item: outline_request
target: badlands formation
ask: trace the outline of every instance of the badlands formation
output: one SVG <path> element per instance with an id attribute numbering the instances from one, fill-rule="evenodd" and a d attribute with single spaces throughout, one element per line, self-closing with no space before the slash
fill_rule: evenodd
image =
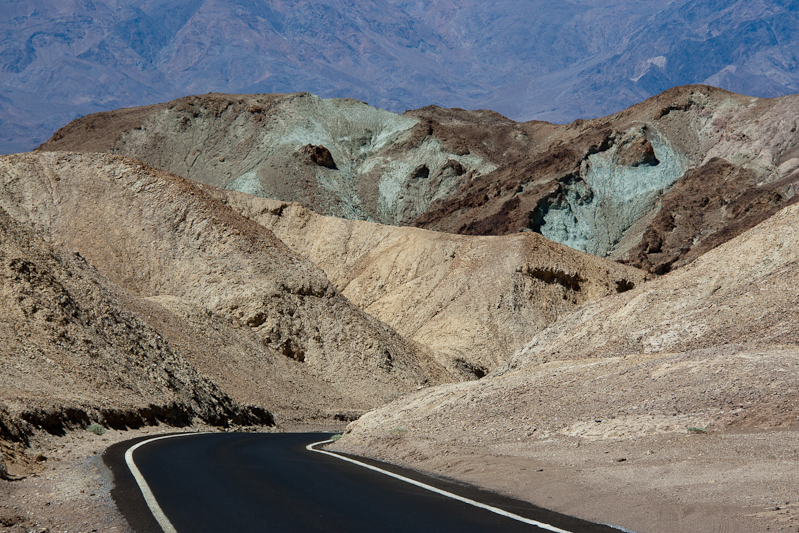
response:
<path id="1" fill-rule="evenodd" d="M 397 115 L 351 100 L 324 100 L 308 94 L 276 95 L 209 95 L 185 98 L 165 104 L 89 115 L 62 128 L 38 150 L 101 151 L 135 157 L 151 165 L 206 184 L 285 201 L 301 202 L 320 214 L 419 227 L 460 234 L 500 235 L 532 230 L 565 245 L 662 274 L 749 229 L 795 199 L 799 183 L 795 108 L 798 95 L 769 100 L 742 96 L 704 85 L 674 88 L 613 116 L 560 126 L 542 122 L 517 123 L 492 112 L 429 107 Z"/>
<path id="2" fill-rule="evenodd" d="M 269 229 L 291 248 L 321 268 L 337 289 L 355 305 L 394 328 L 398 333 L 433 350 L 437 361 L 457 376 L 468 379 L 480 378 L 506 361 L 510 354 L 523 347 L 529 332 L 542 330 L 559 315 L 585 302 L 628 290 L 645 280 L 642 272 L 558 245 L 534 233 L 499 236 L 464 236 L 321 216 L 303 206 L 214 189 L 209 192 L 216 194 L 236 210 Z"/>
<path id="3" fill-rule="evenodd" d="M 49 445 L 46 434 L 78 435 L 91 422 L 102 424 L 116 441 L 153 426 L 332 427 L 357 418 L 334 447 L 481 484 L 556 510 L 638 531 L 796 531 L 798 381 L 796 360 L 799 160 L 795 96 L 764 101 L 698 85 L 673 89 L 613 116 L 561 126 L 541 122 L 517 123 L 491 112 L 430 107 L 397 115 L 351 100 L 324 100 L 311 95 L 207 95 L 84 117 L 66 126 L 35 152 L 0 157 L 0 253 L 5 313 L 0 318 L 2 365 L 0 432 L 5 477 L 45 470 L 36 452 Z M 27 480 L 3 489 L 12 501 L 38 501 L 35 492 L 59 490 Z M 65 528 L 55 513 L 17 520 L 0 506 L 0 519 L 17 526 Z"/>
<path id="4" fill-rule="evenodd" d="M 338 292 L 315 265 L 293 253 L 269 230 L 240 215 L 191 182 L 118 156 L 46 153 L 6 156 L 0 160 L 0 209 L 56 248 L 71 250 L 128 299 L 130 310 L 139 320 L 160 332 L 160 342 L 177 352 L 239 400 L 289 414 L 293 411 L 318 410 L 318 406 L 343 412 L 364 409 L 415 387 L 448 380 L 447 374 L 420 345 L 406 340 L 387 326 L 357 308 Z M 27 317 L 60 324 L 46 306 L 31 304 Z M 94 351 L 67 338 L 70 355 L 93 360 Z M 103 321 L 88 320 L 84 327 L 104 331 Z M 13 357 L 33 359 L 40 356 L 12 350 Z M 13 254 L 7 257 L 8 266 L 27 259 Z M 18 291 L 16 278 L 10 277 L 9 291 Z M 19 337 L 19 330 L 9 325 L 8 333 Z M 25 382 L 24 375 L 8 383 Z"/>
<path id="5" fill-rule="evenodd" d="M 125 157 L 96 153 L 37 152 L 0 157 L 0 211 L 2 227 L 2 376 L 0 423 L 1 475 L 10 479 L 51 468 L 35 459 L 56 454 L 65 444 L 43 445 L 43 435 L 80 435 L 92 422 L 113 431 L 119 440 L 131 429 L 146 431 L 148 427 L 335 427 L 406 393 L 433 385 L 481 377 L 505 362 L 529 335 L 583 302 L 629 289 L 645 279 L 641 272 L 550 242 L 538 235 L 473 237 L 322 217 L 297 204 L 273 201 L 199 184 Z M 0 519 L 16 527 L 78 527 L 68 517 L 72 494 L 49 486 L 44 493 L 61 493 L 61 506 L 28 519 L 0 506 Z M 5 487 L 7 500 L 46 508 L 41 489 L 16 484 Z"/>

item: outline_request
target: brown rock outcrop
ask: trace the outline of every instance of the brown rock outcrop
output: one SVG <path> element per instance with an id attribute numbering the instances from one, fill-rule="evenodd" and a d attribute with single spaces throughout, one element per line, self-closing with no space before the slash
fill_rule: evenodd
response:
<path id="1" fill-rule="evenodd" d="M 309 144 L 304 146 L 301 151 L 313 164 L 335 170 L 338 169 L 329 150 L 323 146 L 316 146 Z"/>
<path id="2" fill-rule="evenodd" d="M 472 176 L 492 170 L 496 166 L 478 155 L 472 155 L 461 139 L 433 135 L 434 128 L 415 117 L 393 114 L 350 99 L 323 100 L 307 93 L 281 95 L 226 95 L 214 94 L 187 97 L 165 104 L 125 111 L 118 128 L 112 127 L 117 111 L 92 115 L 64 127 L 40 149 L 47 150 L 101 151 L 134 157 L 151 165 L 202 183 L 262 196 L 300 202 L 322 213 L 354 219 L 371 219 L 393 224 L 407 224 L 428 208 L 432 201 L 455 190 Z M 417 180 L 414 171 L 421 165 L 427 166 L 431 180 Z"/>

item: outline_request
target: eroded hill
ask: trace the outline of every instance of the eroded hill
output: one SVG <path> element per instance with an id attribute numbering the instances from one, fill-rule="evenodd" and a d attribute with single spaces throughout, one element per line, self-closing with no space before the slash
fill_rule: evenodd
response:
<path id="1" fill-rule="evenodd" d="M 533 233 L 504 236 L 465 236 L 321 216 L 298 204 L 291 204 L 218 189 L 207 192 L 220 198 L 237 211 L 268 228 L 292 249 L 321 268 L 336 288 L 355 305 L 394 328 L 397 332 L 430 348 L 437 354 L 437 360 L 455 374 L 470 378 L 481 377 L 507 361 L 508 357 L 558 316 L 588 301 L 629 290 L 644 281 L 644 272 L 559 245 Z"/>
<path id="2" fill-rule="evenodd" d="M 15 220 L 0 207 L 0 384 L 0 480 L 11 479 L 15 473 L 23 472 L 35 460 L 25 453 L 30 438 L 37 430 L 57 435 L 98 423 L 108 428 L 123 429 L 162 424 L 183 428 L 199 420 L 214 426 L 267 426 L 276 424 L 272 413 L 265 408 L 246 403 L 248 398 L 234 399 L 225 389 L 198 370 L 184 350 L 171 341 L 131 295 L 102 275 L 78 253 L 47 243 L 29 227 Z M 4 525 L 13 524 L 3 510 Z"/>
<path id="3" fill-rule="evenodd" d="M 265 197 L 300 202 L 324 214 L 354 219 L 370 219 L 391 224 L 407 224 L 427 210 L 432 202 L 455 192 L 466 180 L 496 168 L 480 154 L 472 154 L 463 143 L 429 135 L 430 125 L 418 118 L 383 111 L 354 100 L 324 100 L 308 93 L 284 95 L 210 95 L 184 98 L 167 104 L 94 115 L 64 128 L 43 149 L 109 152 L 131 156 L 151 165 L 206 184 Z"/>
<path id="4" fill-rule="evenodd" d="M 61 129 L 40 150 L 103 151 L 127 155 L 200 182 L 280 200 L 300 202 L 321 214 L 468 234 L 496 236 L 530 230 L 575 249 L 618 260 L 661 274 L 684 264 L 764 220 L 796 198 L 798 176 L 796 95 L 765 101 L 704 86 L 675 88 L 609 117 L 560 126 L 541 122 L 517 123 L 495 113 L 431 107 L 396 115 L 350 100 L 323 100 L 311 95 L 208 95 L 181 99 L 165 104 L 86 116 Z"/>
<path id="5" fill-rule="evenodd" d="M 65 343 L 72 371 L 79 368 L 90 382 L 46 386 L 34 380 L 8 378 L 4 401 L 23 391 L 39 391 L 43 402 L 59 402 L 53 387 L 79 395 L 94 381 L 137 391 L 151 380 L 146 374 L 176 373 L 158 359 L 141 367 L 142 377 L 134 372 L 117 384 L 115 373 L 124 371 L 126 359 L 141 353 L 152 359 L 164 351 L 195 373 L 195 381 L 241 402 L 261 406 L 275 412 L 281 420 L 323 418 L 368 409 L 415 387 L 451 379 L 424 347 L 401 337 L 394 330 L 353 306 L 329 282 L 321 270 L 286 247 L 271 231 L 240 215 L 191 182 L 116 155 L 46 154 L 11 155 L 0 159 L 0 206 L 8 216 L 6 225 L 24 225 L 31 239 L 43 239 L 58 249 L 73 250 L 74 262 L 95 273 L 87 282 L 75 276 L 69 282 L 91 298 L 95 278 L 102 278 L 112 294 L 97 296 L 99 308 L 84 317 L 73 309 L 68 292 L 40 302 L 12 296 L 23 289 L 12 284 L 7 293 L 21 310 L 19 314 L 4 314 L 4 360 L 10 364 L 31 354 L 16 348 L 20 332 L 35 325 L 48 326 L 31 337 L 27 344 L 47 346 L 41 378 L 59 370 L 58 347 Z M 8 277 L 16 284 L 67 276 L 51 265 L 34 263 L 22 247 L 4 262 Z M 93 335 L 103 338 L 117 329 L 131 330 L 120 339 L 105 339 L 111 354 L 100 360 L 91 344 L 65 337 L 63 321 L 77 321 Z M 103 305 L 131 316 L 118 327 Z M 109 393 L 104 396 L 109 407 L 125 401 Z M 32 287 L 24 290 L 39 298 L 41 292 L 56 289 Z M 113 353 L 128 353 L 127 344 L 140 347 L 117 361 Z M 158 391 L 143 395 L 149 402 Z M 99 386 L 93 395 L 104 394 Z"/>
<path id="6" fill-rule="evenodd" d="M 235 400 L 273 411 L 280 421 L 351 416 L 416 387 L 486 375 L 560 315 L 590 300 L 632 289 L 645 279 L 642 272 L 552 243 L 534 233 L 496 237 L 462 236 L 320 216 L 304 207 L 197 184 L 129 159 L 111 155 L 43 152 L 0 158 L 0 206 L 11 218 L 56 247 L 75 251 L 119 293 L 126 309 L 154 331 L 196 371 Z M 74 356 L 80 359 L 90 355 L 79 349 Z"/>

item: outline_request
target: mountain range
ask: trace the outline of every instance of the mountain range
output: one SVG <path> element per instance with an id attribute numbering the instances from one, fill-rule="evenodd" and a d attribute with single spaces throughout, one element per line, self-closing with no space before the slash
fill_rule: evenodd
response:
<path id="1" fill-rule="evenodd" d="M 352 97 L 395 112 L 430 105 L 491 109 L 517 120 L 537 119 L 560 122 L 609 114 L 674 86 L 689 83 L 706 83 L 754 96 L 771 97 L 795 92 L 799 86 L 797 70 L 797 2 L 780 0 L 675 0 L 671 2 L 624 0 L 612 3 L 574 0 L 554 4 L 542 1 L 503 0 L 487 3 L 440 0 L 425 3 L 406 1 L 287 0 L 282 2 L 197 0 L 176 4 L 159 0 L 88 1 L 1 1 L 0 13 L 0 153 L 30 150 L 68 121 L 91 112 L 166 101 L 189 93 L 226 92 L 257 93 L 309 91 L 324 97 Z"/>
<path id="2" fill-rule="evenodd" d="M 112 442 L 177 428 L 238 431 L 333 430 L 343 433 L 332 447 L 484 486 L 554 510 L 635 531 L 793 531 L 798 517 L 799 456 L 795 444 L 799 427 L 797 275 L 799 271 L 799 98 L 797 0 L 761 0 L 469 1 L 353 0 L 192 0 L 178 4 L 157 0 L 0 0 L 0 152 L 30 152 L 0 156 L 0 525 L 13 531 L 110 529 L 117 521 L 106 470 L 93 456 Z"/>

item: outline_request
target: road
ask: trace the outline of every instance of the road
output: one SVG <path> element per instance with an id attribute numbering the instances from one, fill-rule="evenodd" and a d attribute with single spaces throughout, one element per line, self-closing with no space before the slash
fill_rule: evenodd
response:
<path id="1" fill-rule="evenodd" d="M 214 433 L 163 439 L 145 443 L 132 453 L 133 460 L 166 517 L 178 532 L 410 532 L 486 532 L 549 531 L 441 495 L 331 456 L 307 450 L 306 445 L 329 438 L 327 434 L 305 434 Z M 367 463 L 479 502 L 571 532 L 602 533 L 618 530 L 606 526 L 588 523 L 473 487 L 421 474 L 382 463 L 356 458 Z M 161 531 L 123 458 L 136 440 L 109 447 L 105 459 L 115 476 L 116 487 L 112 493 L 121 511 L 135 530 L 144 533 Z"/>

